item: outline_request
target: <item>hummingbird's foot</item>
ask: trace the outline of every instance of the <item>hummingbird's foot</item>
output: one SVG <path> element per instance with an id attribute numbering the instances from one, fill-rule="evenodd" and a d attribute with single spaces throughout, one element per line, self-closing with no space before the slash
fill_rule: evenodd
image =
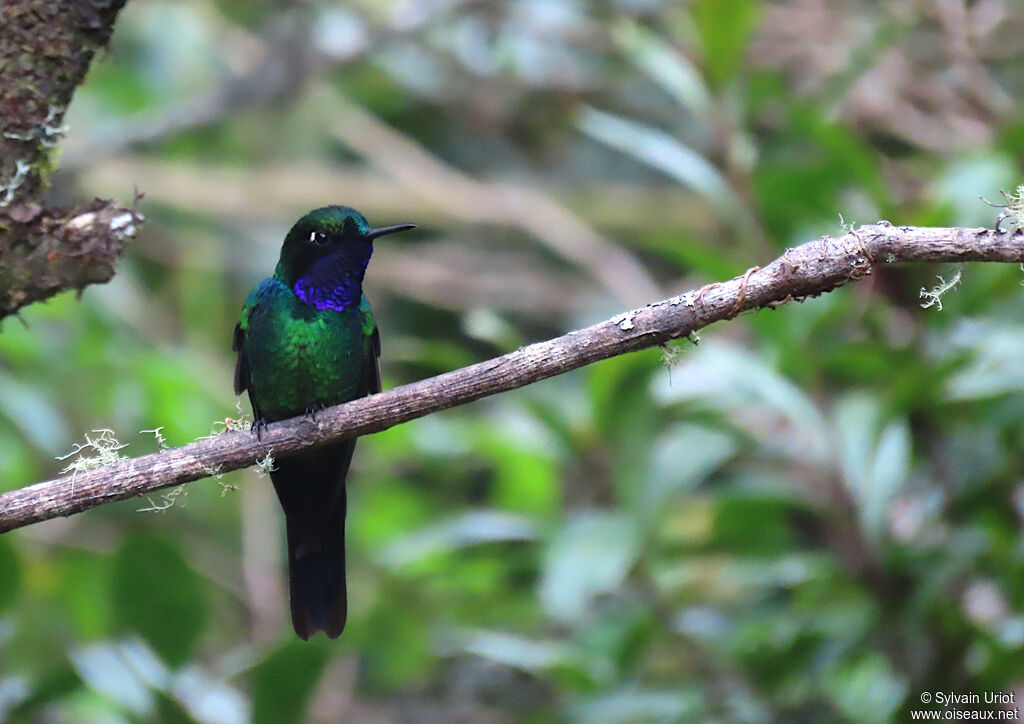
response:
<path id="1" fill-rule="evenodd" d="M 327 406 L 321 403 L 315 403 L 315 404 L 308 406 L 305 411 L 305 415 L 311 419 L 315 422 L 317 413 L 323 411 Z"/>
<path id="2" fill-rule="evenodd" d="M 267 421 L 261 418 L 256 418 L 252 423 L 250 430 L 257 435 L 258 440 L 262 440 L 262 432 L 266 429 L 268 424 Z"/>

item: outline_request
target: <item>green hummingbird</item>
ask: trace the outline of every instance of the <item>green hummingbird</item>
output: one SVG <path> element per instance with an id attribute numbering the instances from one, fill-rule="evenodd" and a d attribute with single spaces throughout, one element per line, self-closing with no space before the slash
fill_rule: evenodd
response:
<path id="1" fill-rule="evenodd" d="M 234 383 L 236 395 L 248 389 L 257 431 L 267 423 L 303 414 L 314 415 L 320 409 L 381 391 L 379 367 L 380 336 L 362 285 L 375 238 L 414 228 L 411 223 L 372 229 L 363 215 L 353 209 L 336 205 L 315 209 L 298 220 L 286 235 L 274 274 L 257 285 L 247 297 L 234 333 L 233 348 L 237 353 Z M 335 639 L 344 629 L 347 613 L 344 527 L 346 511 L 345 481 L 356 440 L 346 440 L 278 459 L 270 476 L 285 515 L 288 552 L 290 605 L 294 630 L 304 641 L 320 630 Z"/>

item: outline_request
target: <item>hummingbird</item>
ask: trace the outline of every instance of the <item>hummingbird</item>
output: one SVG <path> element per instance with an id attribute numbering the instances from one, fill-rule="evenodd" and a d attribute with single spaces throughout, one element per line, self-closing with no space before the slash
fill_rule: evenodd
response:
<path id="1" fill-rule="evenodd" d="M 334 205 L 312 210 L 295 223 L 285 237 L 275 271 L 249 292 L 233 334 L 233 348 L 237 353 L 234 381 L 236 395 L 248 390 L 257 433 L 267 423 L 305 414 L 313 416 L 323 408 L 380 392 L 380 336 L 371 308 L 361 288 L 375 238 L 415 228 L 409 223 L 372 229 L 363 214 L 346 206 Z M 288 558 L 290 607 L 294 631 L 304 641 L 320 630 L 333 639 L 343 632 L 347 615 L 344 526 L 346 514 L 345 480 L 356 442 L 347 439 L 277 459 L 270 475 L 285 517 Z"/>

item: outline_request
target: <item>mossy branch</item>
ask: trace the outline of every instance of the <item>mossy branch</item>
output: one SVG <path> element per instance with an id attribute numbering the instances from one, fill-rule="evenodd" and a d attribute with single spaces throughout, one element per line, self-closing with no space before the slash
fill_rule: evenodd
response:
<path id="1" fill-rule="evenodd" d="M 3 23 L 0 32 L 0 320 L 26 304 L 47 298 L 64 289 L 80 289 L 88 284 L 107 281 L 114 275 L 113 261 L 142 221 L 142 216 L 116 202 L 98 200 L 83 209 L 50 208 L 41 200 L 56 160 L 56 148 L 67 129 L 61 123 L 76 87 L 82 83 L 96 52 L 107 44 L 123 0 L 6 0 L 0 14 Z"/>
<path id="2" fill-rule="evenodd" d="M 903 262 L 1024 262 L 1024 232 L 1000 233 L 988 229 L 897 227 L 883 222 L 854 229 L 839 238 L 825 237 L 790 250 L 763 268 L 754 267 L 740 276 L 617 315 L 610 320 L 470 366 L 319 412 L 315 420 L 300 417 L 268 425 L 259 438 L 250 432 L 233 431 L 175 448 L 0 494 L 0 533 L 59 516 L 67 516 L 100 505 L 206 477 L 211 469 L 225 472 L 251 465 L 271 454 L 278 457 L 331 441 L 376 432 L 425 415 L 549 378 L 600 360 L 685 337 L 714 322 L 730 319 L 745 311 L 778 306 L 816 296 L 869 275 L 874 267 Z"/>
<path id="3" fill-rule="evenodd" d="M 17 312 L 22 307 L 66 290 L 82 290 L 86 285 L 110 281 L 116 271 L 116 263 L 127 241 L 134 237 L 145 218 L 134 209 L 115 202 L 96 199 L 92 204 L 76 209 L 45 208 L 39 204 L 0 208 L 0 319 Z"/>

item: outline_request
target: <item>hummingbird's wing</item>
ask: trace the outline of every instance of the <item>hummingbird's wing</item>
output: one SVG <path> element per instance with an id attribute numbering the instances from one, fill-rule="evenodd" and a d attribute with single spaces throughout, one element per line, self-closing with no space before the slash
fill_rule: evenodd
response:
<path id="1" fill-rule="evenodd" d="M 237 353 L 234 374 L 234 388 L 236 395 L 239 395 L 248 388 L 250 380 L 250 374 L 248 361 L 245 349 L 245 333 L 240 323 L 235 326 L 232 343 L 232 349 Z"/>
<path id="2" fill-rule="evenodd" d="M 263 293 L 263 289 L 268 280 L 264 280 L 261 284 L 254 288 L 247 298 L 241 311 L 239 320 L 235 327 L 232 340 L 232 348 L 236 353 L 236 363 L 234 373 L 234 389 L 237 396 L 248 389 L 250 401 L 252 404 L 254 415 L 258 421 L 262 416 L 254 397 L 251 385 L 251 374 L 247 349 L 249 322 L 252 314 L 259 305 Z"/>
<path id="3" fill-rule="evenodd" d="M 368 301 L 365 296 L 361 299 L 360 310 L 363 316 L 363 329 L 368 341 L 369 354 L 365 358 L 361 388 L 362 395 L 376 394 L 382 391 L 379 363 L 381 347 L 379 330 Z"/>

